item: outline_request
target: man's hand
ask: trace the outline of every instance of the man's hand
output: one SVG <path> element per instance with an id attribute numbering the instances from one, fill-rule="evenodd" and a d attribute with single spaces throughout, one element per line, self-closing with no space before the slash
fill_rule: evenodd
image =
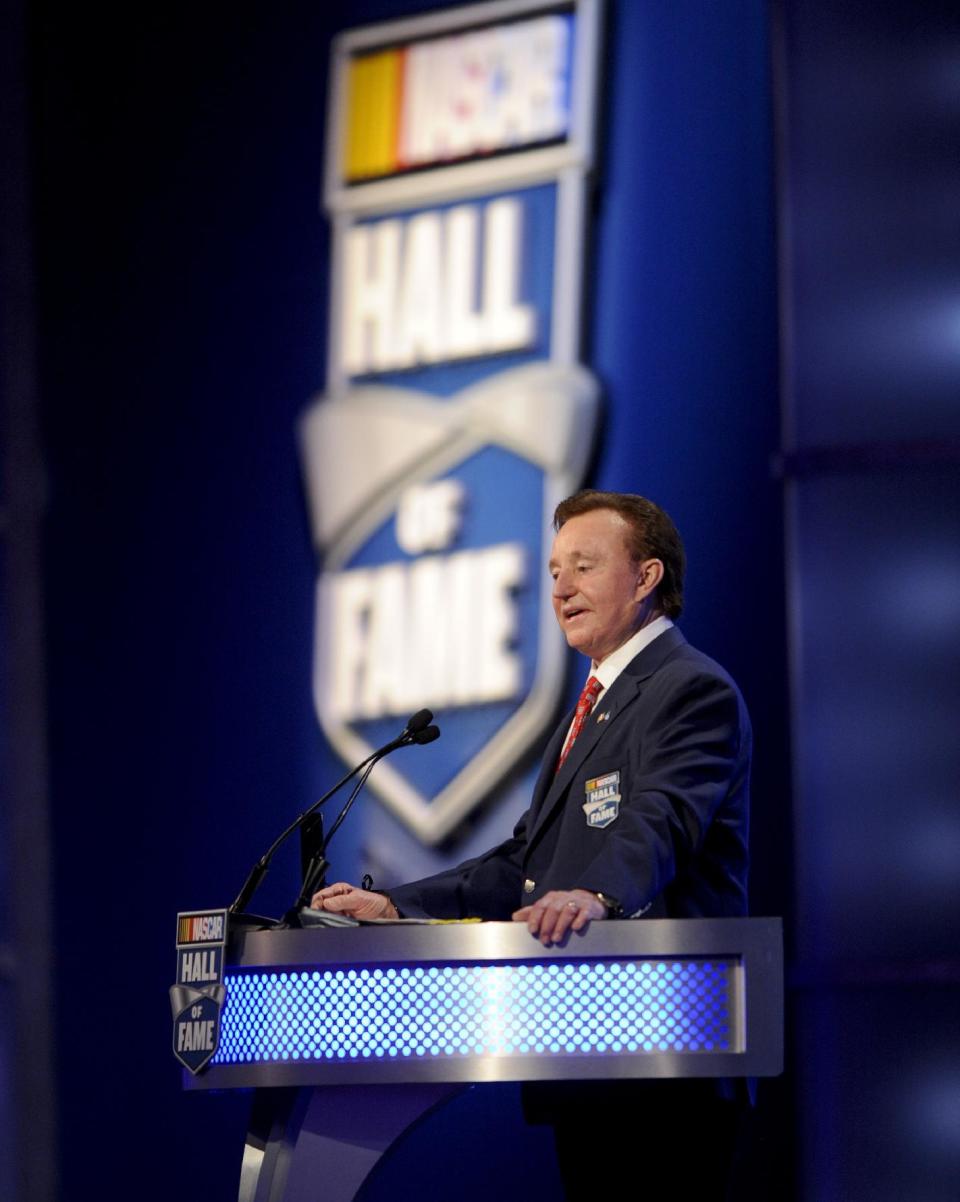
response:
<path id="1" fill-rule="evenodd" d="M 550 891 L 532 905 L 524 907 L 513 913 L 512 920 L 526 923 L 531 934 L 540 939 L 544 946 L 561 942 L 569 930 L 579 931 L 585 928 L 589 922 L 607 918 L 607 908 L 596 895 L 586 890 L 576 889 L 571 891 Z"/>
<path id="2" fill-rule="evenodd" d="M 310 908 L 335 913 L 343 913 L 359 920 L 368 920 L 381 918 L 392 919 L 400 918 L 398 912 L 390 899 L 382 894 L 363 890 L 345 882 L 338 882 L 315 893 L 311 899 Z"/>

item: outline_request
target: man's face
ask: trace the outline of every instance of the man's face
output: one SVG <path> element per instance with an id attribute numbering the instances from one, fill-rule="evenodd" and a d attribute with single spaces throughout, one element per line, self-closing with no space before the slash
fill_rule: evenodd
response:
<path id="1" fill-rule="evenodd" d="M 570 518 L 554 538 L 549 567 L 553 582 L 553 605 L 557 619 L 569 645 L 598 663 L 628 640 L 642 624 L 650 607 L 643 604 L 653 591 L 644 566 L 658 561 L 634 562 L 628 550 L 629 525 L 617 512 L 607 509 L 598 509 Z"/>

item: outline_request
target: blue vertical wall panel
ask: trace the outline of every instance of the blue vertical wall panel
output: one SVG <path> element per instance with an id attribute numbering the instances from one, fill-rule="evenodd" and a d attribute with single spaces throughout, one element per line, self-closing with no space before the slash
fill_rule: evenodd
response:
<path id="1" fill-rule="evenodd" d="M 956 1135 L 960 1121 L 960 1040 L 957 1035 L 955 990 L 946 983 L 888 983 L 887 988 L 868 988 L 852 981 L 843 987 L 815 991 L 799 1011 L 798 1043 L 808 1056 L 815 1047 L 817 1059 L 816 1089 L 799 1111 L 800 1145 L 803 1152 L 799 1175 L 800 1197 L 813 1200 L 868 1199 L 872 1202 L 949 1202 L 955 1195 L 960 1163 Z"/>
<path id="2" fill-rule="evenodd" d="M 957 804 L 960 746 L 956 737 L 960 700 L 960 500 L 955 468 L 810 479 L 796 486 L 800 532 L 792 575 L 796 589 L 797 651 L 797 792 L 803 803 L 797 827 L 798 951 L 804 960 L 845 961 L 949 957 L 960 943 L 960 808 Z"/>
<path id="3" fill-rule="evenodd" d="M 960 482 L 956 281 L 958 277 L 956 103 L 947 82 L 960 40 L 957 6 L 944 3 L 824 3 L 777 5 L 784 304 L 786 454 L 790 507 L 788 572 L 794 695 L 792 739 L 795 760 L 797 1009 L 801 1137 L 801 1196 L 811 1202 L 953 1198 L 960 1164 L 960 1077 L 956 1036 L 960 921 L 957 717 L 960 699 Z"/>

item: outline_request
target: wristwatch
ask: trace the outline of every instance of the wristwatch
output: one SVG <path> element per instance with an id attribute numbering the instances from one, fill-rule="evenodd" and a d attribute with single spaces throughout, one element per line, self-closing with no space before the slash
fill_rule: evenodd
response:
<path id="1" fill-rule="evenodd" d="M 617 900 L 599 891 L 592 891 L 596 897 L 607 910 L 608 917 L 613 918 L 621 917 L 623 913 L 623 907 Z"/>

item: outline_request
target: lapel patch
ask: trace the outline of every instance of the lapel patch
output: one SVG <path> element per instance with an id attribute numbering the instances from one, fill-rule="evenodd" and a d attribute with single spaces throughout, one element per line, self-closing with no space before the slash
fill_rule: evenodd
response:
<path id="1" fill-rule="evenodd" d="M 619 816 L 620 792 L 620 771 L 615 771 L 587 781 L 585 787 L 586 800 L 582 807 L 586 816 L 587 827 L 602 829 L 610 825 Z"/>

